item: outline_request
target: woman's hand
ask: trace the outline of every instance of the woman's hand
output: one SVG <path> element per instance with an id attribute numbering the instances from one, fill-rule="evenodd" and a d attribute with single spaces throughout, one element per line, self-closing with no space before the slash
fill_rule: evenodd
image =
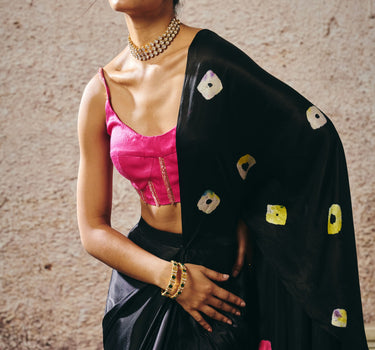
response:
<path id="1" fill-rule="evenodd" d="M 215 309 L 231 312 L 236 315 L 241 315 L 238 306 L 244 307 L 245 303 L 242 299 L 217 285 L 213 281 L 223 282 L 227 280 L 230 276 L 214 271 L 203 266 L 186 263 L 186 265 L 188 275 L 187 282 L 181 295 L 176 300 L 200 325 L 208 331 L 212 332 L 211 326 L 207 323 L 202 314 L 204 314 L 213 319 L 227 323 L 232 325 L 232 321 Z"/>
<path id="2" fill-rule="evenodd" d="M 245 257 L 247 257 L 247 262 L 250 263 L 251 253 L 251 248 L 249 244 L 250 238 L 250 233 L 248 228 L 246 224 L 241 220 L 239 220 L 237 228 L 238 250 L 237 258 L 232 270 L 232 277 L 237 277 L 243 266 L 245 261 Z"/>

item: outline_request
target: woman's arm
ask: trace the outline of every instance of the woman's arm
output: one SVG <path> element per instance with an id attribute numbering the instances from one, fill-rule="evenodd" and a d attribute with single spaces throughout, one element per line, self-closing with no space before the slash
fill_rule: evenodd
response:
<path id="1" fill-rule="evenodd" d="M 110 223 L 112 196 L 112 164 L 109 154 L 109 138 L 106 132 L 105 115 L 105 90 L 97 74 L 89 83 L 84 92 L 81 102 L 78 119 L 78 132 L 80 148 L 80 159 L 77 192 L 77 209 L 79 230 L 84 248 L 92 255 L 101 261 L 127 275 L 147 283 L 156 285 L 162 288 L 167 285 L 170 273 L 170 263 L 151 254 L 139 247 L 122 234 L 110 227 Z"/>
<path id="2" fill-rule="evenodd" d="M 83 95 L 79 111 L 78 122 L 78 132 L 80 147 L 80 159 L 77 190 L 77 208 L 78 222 L 82 243 L 88 253 L 115 269 L 135 279 L 164 288 L 168 285 L 171 272 L 171 263 L 159 258 L 141 248 L 119 232 L 110 227 L 112 193 L 112 165 L 109 153 L 109 138 L 106 132 L 105 115 L 105 92 L 99 77 L 97 74 L 88 84 Z M 200 265 L 186 264 L 188 271 L 188 281 L 182 294 L 176 301 L 199 323 L 208 331 L 212 331 L 210 326 L 200 314 L 203 313 L 210 317 L 223 322 L 231 323 L 230 319 L 220 313 L 217 309 L 239 314 L 239 310 L 232 305 L 246 306 L 242 299 L 216 285 L 213 281 L 225 281 L 229 276 L 206 268 Z"/>

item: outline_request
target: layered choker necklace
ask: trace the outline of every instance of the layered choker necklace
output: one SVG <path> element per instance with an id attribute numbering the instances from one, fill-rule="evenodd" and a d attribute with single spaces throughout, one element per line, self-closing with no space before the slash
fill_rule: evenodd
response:
<path id="1" fill-rule="evenodd" d="M 150 59 L 160 54 L 165 51 L 174 39 L 179 32 L 180 28 L 180 21 L 174 17 L 173 17 L 171 21 L 168 26 L 167 30 L 155 40 L 148 43 L 138 48 L 133 42 L 129 34 L 128 39 L 128 43 L 131 55 L 138 60 L 145 61 Z"/>

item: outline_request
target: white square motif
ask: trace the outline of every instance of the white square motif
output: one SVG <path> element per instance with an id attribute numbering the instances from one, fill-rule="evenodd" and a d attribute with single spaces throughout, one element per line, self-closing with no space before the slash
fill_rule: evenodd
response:
<path id="1" fill-rule="evenodd" d="M 310 124 L 313 129 L 317 129 L 323 126 L 327 123 L 327 119 L 326 118 L 320 110 L 315 106 L 311 106 L 306 112 L 306 115 L 308 120 Z"/>
<path id="2" fill-rule="evenodd" d="M 207 214 L 211 213 L 216 209 L 220 202 L 220 198 L 214 192 L 210 190 L 206 190 L 202 196 L 197 204 L 198 208 L 202 211 Z"/>
<path id="3" fill-rule="evenodd" d="M 208 70 L 201 80 L 198 86 L 197 87 L 198 90 L 206 100 L 210 100 L 211 99 L 219 93 L 223 88 L 222 84 L 220 80 L 216 74 L 211 70 Z"/>

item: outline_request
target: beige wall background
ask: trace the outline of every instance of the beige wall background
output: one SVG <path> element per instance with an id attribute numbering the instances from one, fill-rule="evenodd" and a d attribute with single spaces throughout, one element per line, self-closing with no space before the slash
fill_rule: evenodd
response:
<path id="1" fill-rule="evenodd" d="M 44 349 L 101 349 L 101 322 L 110 274 L 110 269 L 89 256 L 81 247 L 76 221 L 75 206 L 75 192 L 78 161 L 78 147 L 76 135 L 76 119 L 80 98 L 85 85 L 100 66 L 104 65 L 126 45 L 127 34 L 123 16 L 112 11 L 105 0 L 99 0 L 90 7 L 91 1 L 0 0 L 0 40 L 1 44 L 0 77 L 1 124 L 0 133 L 0 256 L 1 280 L 0 303 L 0 349 Z M 214 0 L 186 0 L 180 11 L 180 18 L 188 24 L 212 29 L 241 48 L 264 68 L 298 90 L 331 117 L 341 136 L 346 152 L 351 185 L 364 313 L 366 324 L 375 322 L 375 81 L 375 2 L 368 0 Z M 125 234 L 137 220 L 139 215 L 136 194 L 116 173 L 113 212 L 113 225 Z"/>

